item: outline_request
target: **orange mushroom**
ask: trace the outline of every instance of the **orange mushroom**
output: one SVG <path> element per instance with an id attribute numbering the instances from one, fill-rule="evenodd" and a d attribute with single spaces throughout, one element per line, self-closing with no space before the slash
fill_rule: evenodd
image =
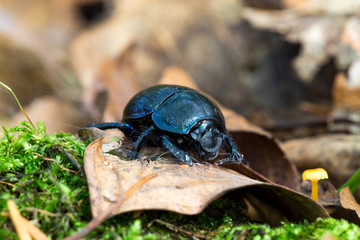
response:
<path id="1" fill-rule="evenodd" d="M 303 180 L 310 180 L 312 183 L 312 196 L 311 196 L 314 201 L 317 201 L 318 197 L 318 181 L 321 179 L 328 179 L 328 175 L 326 171 L 325 170 L 321 168 L 316 168 L 318 169 L 309 169 L 305 171 L 304 171 L 302 176 Z"/>

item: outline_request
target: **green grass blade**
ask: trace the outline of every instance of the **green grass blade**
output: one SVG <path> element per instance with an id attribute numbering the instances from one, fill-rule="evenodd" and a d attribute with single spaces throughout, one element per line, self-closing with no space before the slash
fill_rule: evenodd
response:
<path id="1" fill-rule="evenodd" d="M 32 122 L 28 116 L 23 109 L 22 106 L 19 101 L 15 94 L 10 87 L 9 87 L 5 84 L 0 81 L 0 85 L 1 85 L 7 89 L 7 90 L 11 92 L 11 93 L 15 99 L 17 103 L 21 110 L 28 120 L 33 127 L 35 128 L 34 124 Z"/>

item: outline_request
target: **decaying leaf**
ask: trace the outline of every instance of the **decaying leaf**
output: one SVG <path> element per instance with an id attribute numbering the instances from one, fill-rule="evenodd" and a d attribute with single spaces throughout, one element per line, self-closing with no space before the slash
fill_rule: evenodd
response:
<path id="1" fill-rule="evenodd" d="M 123 110 L 128 102 L 135 94 L 141 90 L 141 88 L 135 76 L 136 75 L 134 67 L 133 59 L 133 47 L 129 46 L 118 59 L 109 59 L 103 63 L 102 69 L 100 77 L 101 77 L 109 95 L 104 112 L 102 118 L 106 122 L 117 121 L 122 118 Z"/>
<path id="2" fill-rule="evenodd" d="M 342 121 L 329 121 L 328 127 L 330 131 L 335 132 L 340 132 L 356 134 L 360 134 L 360 80 L 359 76 L 360 70 L 360 61 L 358 60 L 352 64 L 347 78 L 344 73 L 340 73 L 336 76 L 332 92 L 333 96 L 333 111 L 331 115 L 332 119 L 342 119 Z"/>
<path id="3" fill-rule="evenodd" d="M 344 208 L 354 210 L 359 218 L 360 218 L 360 206 L 356 201 L 349 188 L 348 186 L 340 191 L 340 200 L 341 204 Z"/>
<path id="4" fill-rule="evenodd" d="M 326 169 L 332 182 L 335 186 L 339 187 L 349 179 L 356 170 L 360 168 L 360 143 L 359 145 L 360 135 L 332 134 L 324 135 L 300 139 L 292 140 L 285 142 L 283 146 L 285 151 L 288 155 L 295 163 L 297 167 L 301 170 L 320 167 Z"/>
<path id="5" fill-rule="evenodd" d="M 346 108 L 354 110 L 360 110 L 360 80 L 359 76 L 360 70 L 360 60 L 353 63 L 349 72 L 349 79 L 342 73 L 338 74 L 335 80 L 333 88 L 333 99 L 335 108 Z"/>
<path id="6" fill-rule="evenodd" d="M 348 1 L 345 4 L 343 1 L 335 0 L 330 3 L 324 4 L 324 0 L 302 1 L 295 1 L 289 0 L 283 2 L 282 7 L 287 10 L 279 11 L 264 11 L 263 9 L 249 8 L 244 13 L 244 17 L 249 20 L 252 24 L 259 28 L 276 31 L 284 35 L 287 40 L 294 43 L 300 43 L 302 46 L 300 53 L 293 63 L 296 71 L 303 81 L 308 83 L 314 80 L 316 75 L 325 64 L 329 62 L 332 58 L 337 58 L 339 63 L 338 69 L 345 68 L 354 57 L 350 50 L 344 47 L 344 43 L 350 38 L 345 39 L 342 35 L 348 24 L 355 17 L 348 17 L 356 14 L 360 6 L 358 2 L 354 0 Z"/>
<path id="7" fill-rule="evenodd" d="M 266 183 L 251 179 L 232 170 L 205 164 L 196 164 L 192 167 L 170 159 L 158 158 L 155 162 L 144 159 L 128 161 L 109 154 L 102 155 L 102 138 L 89 145 L 85 155 L 85 169 L 89 186 L 92 213 L 95 218 L 117 203 L 120 199 L 124 199 L 121 205 L 110 214 L 113 215 L 129 211 L 157 209 L 178 212 L 184 214 L 198 214 L 215 199 L 231 191 L 238 195 L 239 201 L 243 198 L 243 192 L 250 193 L 264 203 L 264 207 L 270 205 L 278 210 L 281 214 L 274 218 L 268 217 L 270 219 L 297 221 L 304 219 L 313 220 L 317 217 L 324 217 L 328 216 L 325 210 L 319 205 L 306 196 L 279 185 Z M 258 212 L 266 213 L 265 209 L 258 209 Z M 261 207 L 260 203 L 255 208 Z"/>
<path id="8" fill-rule="evenodd" d="M 275 183 L 283 185 L 295 190 L 300 190 L 300 176 L 295 166 L 287 157 L 280 147 L 278 141 L 270 135 L 264 135 L 257 132 L 249 131 L 238 131 L 236 132 L 231 132 L 231 136 L 238 146 L 241 151 L 244 155 L 250 167 Z"/>

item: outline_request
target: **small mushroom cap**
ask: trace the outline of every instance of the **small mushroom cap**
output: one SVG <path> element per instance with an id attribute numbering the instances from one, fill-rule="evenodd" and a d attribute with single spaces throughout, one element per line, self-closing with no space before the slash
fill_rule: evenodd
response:
<path id="1" fill-rule="evenodd" d="M 322 179 L 328 179 L 328 175 L 326 171 L 322 168 L 317 168 L 315 169 L 309 169 L 305 171 L 304 171 L 302 176 L 303 180 L 307 180 L 308 179 L 312 181 L 316 181 Z"/>

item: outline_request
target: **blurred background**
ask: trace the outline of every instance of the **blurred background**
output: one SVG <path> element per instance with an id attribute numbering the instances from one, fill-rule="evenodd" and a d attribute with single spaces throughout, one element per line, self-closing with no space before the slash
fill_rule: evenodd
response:
<path id="1" fill-rule="evenodd" d="M 210 95 L 223 105 L 243 115 L 251 122 L 270 130 L 285 129 L 294 126 L 327 122 L 329 117 L 355 121 L 359 121 L 360 97 L 360 25 L 359 14 L 360 0 L 206 0 L 200 1 L 150 0 L 0 0 L 0 80 L 13 89 L 32 121 L 44 121 L 50 134 L 57 131 L 72 132 L 93 122 L 120 120 L 123 108 L 129 99 L 140 89 L 156 84 L 172 69 L 178 69 L 189 75 L 202 91 Z M 0 125 L 11 126 L 25 118 L 11 95 L 0 86 Z M 360 131 L 347 125 L 345 131 Z M 345 127 L 337 125 L 337 129 Z"/>

